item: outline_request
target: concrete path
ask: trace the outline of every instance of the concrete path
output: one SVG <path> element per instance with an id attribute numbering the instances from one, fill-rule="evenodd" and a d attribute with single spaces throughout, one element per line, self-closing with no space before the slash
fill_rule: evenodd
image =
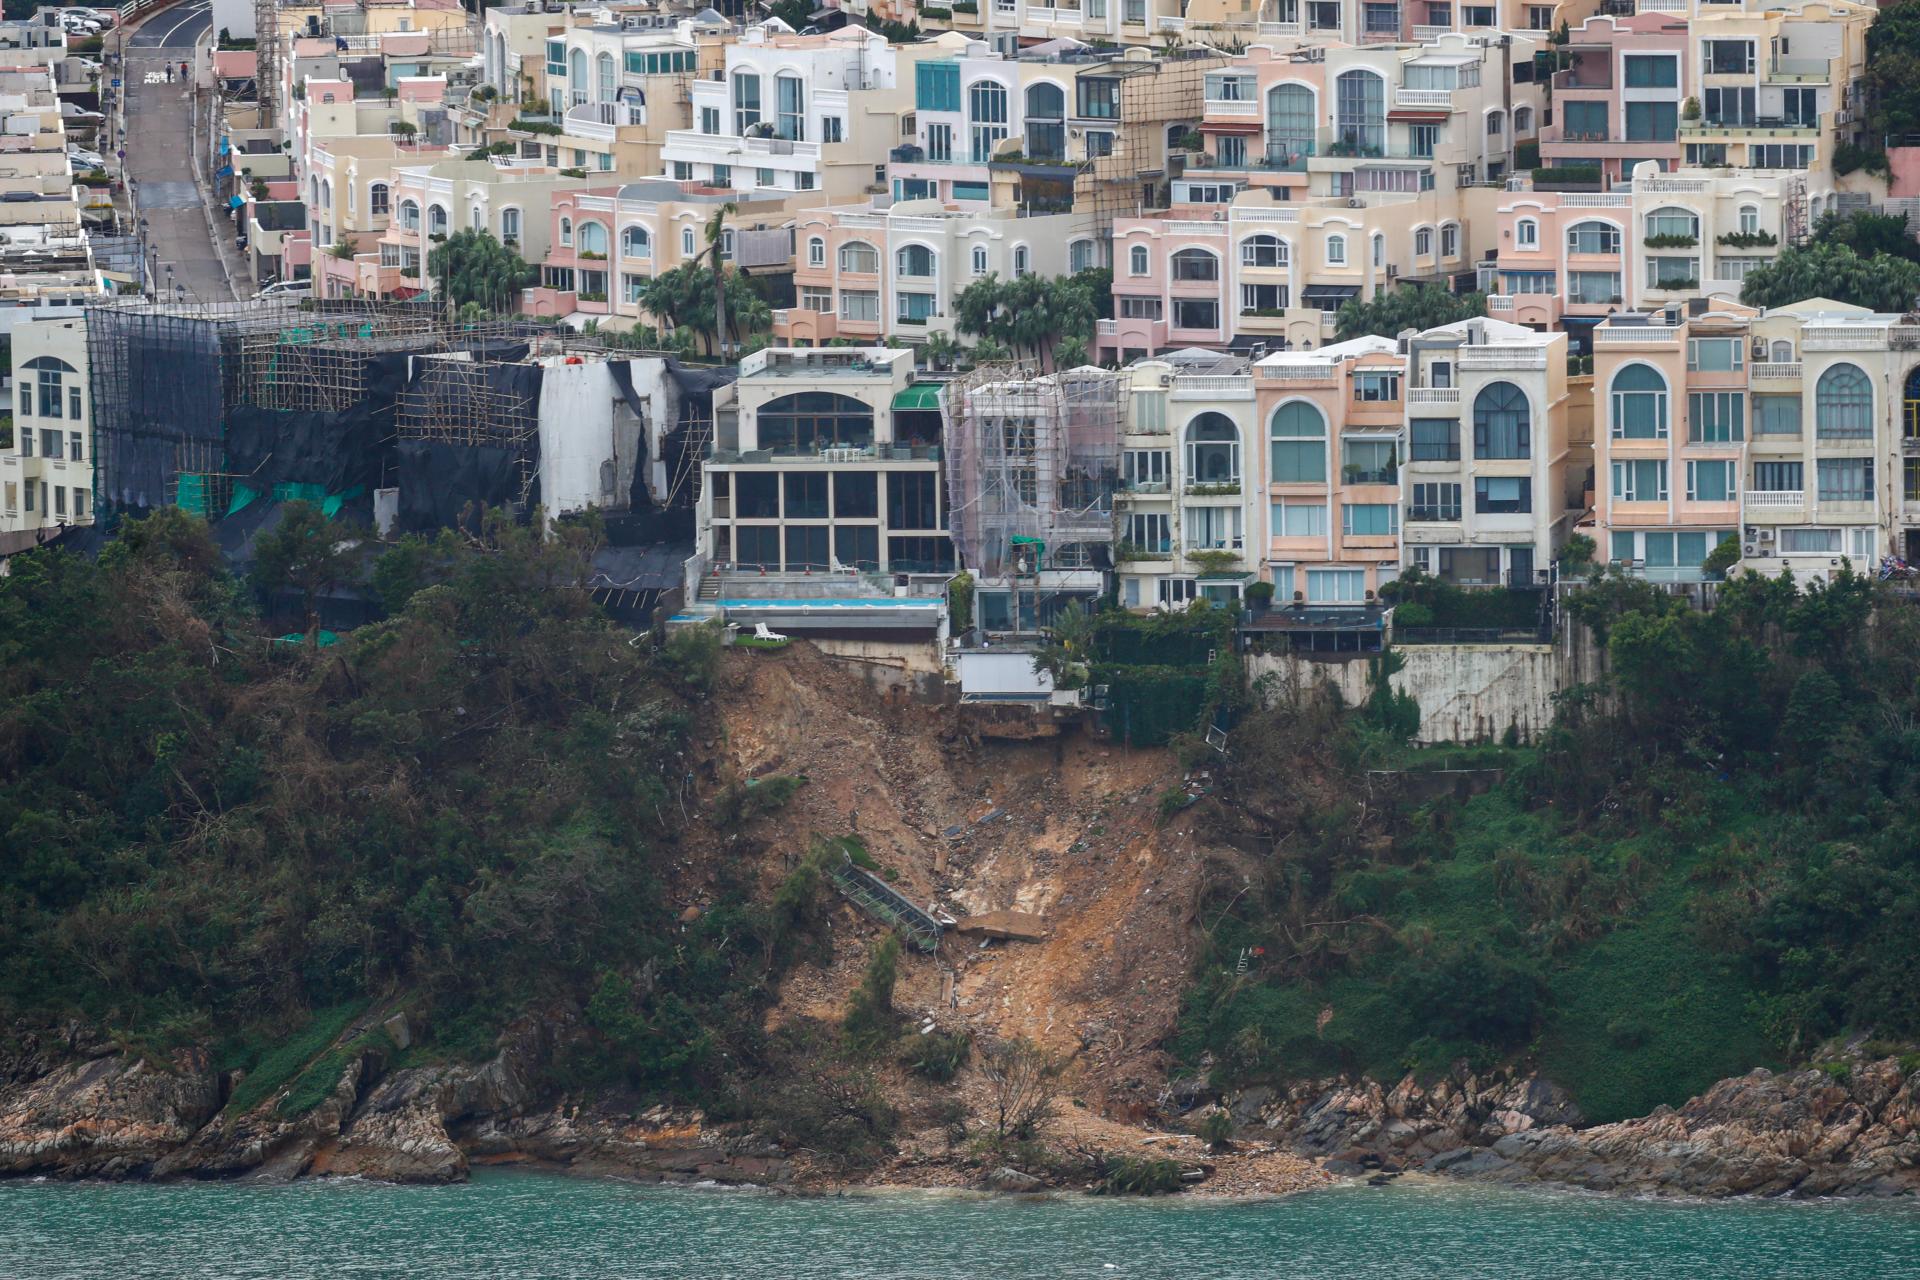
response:
<path id="1" fill-rule="evenodd" d="M 206 32 L 212 19 L 206 0 L 192 0 L 149 17 L 126 41 L 125 171 L 133 182 L 141 216 L 146 220 L 150 261 L 158 259 L 157 279 L 163 293 L 173 284 L 185 285 L 187 299 L 210 303 L 231 302 L 235 296 L 224 261 L 213 240 L 213 225 L 226 231 L 226 220 L 210 224 L 205 195 L 196 181 L 191 150 L 194 103 L 192 87 L 179 76 L 179 63 L 194 61 L 194 45 Z M 171 84 L 164 79 L 164 69 L 170 62 L 174 73 Z"/>

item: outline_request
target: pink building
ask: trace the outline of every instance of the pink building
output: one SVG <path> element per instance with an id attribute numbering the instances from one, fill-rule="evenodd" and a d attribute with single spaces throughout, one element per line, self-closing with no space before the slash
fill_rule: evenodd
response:
<path id="1" fill-rule="evenodd" d="M 1662 161 L 1669 170 L 1680 164 L 1679 124 L 1682 108 L 1690 93 L 1687 23 L 1664 13 L 1648 13 L 1631 17 L 1593 17 L 1571 32 L 1564 49 L 1572 65 L 1552 75 L 1555 121 L 1540 134 L 1541 161 L 1548 167 L 1599 168 L 1601 189 L 1629 178 L 1636 162 L 1650 159 Z"/>
<path id="2" fill-rule="evenodd" d="M 1628 194 L 1529 192 L 1516 193 L 1500 206 L 1496 256 L 1500 291 L 1488 297 L 1489 315 L 1537 329 L 1566 330 L 1581 348 L 1588 346 L 1590 329 L 1625 301 L 1624 274 L 1632 239 L 1633 198 Z"/>

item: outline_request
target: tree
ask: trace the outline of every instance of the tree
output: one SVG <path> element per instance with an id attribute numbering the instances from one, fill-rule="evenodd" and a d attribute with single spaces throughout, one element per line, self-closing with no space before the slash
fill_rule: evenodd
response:
<path id="1" fill-rule="evenodd" d="M 1366 335 L 1394 338 L 1408 329 L 1423 330 L 1487 314 L 1485 296 L 1479 293 L 1457 295 L 1433 286 L 1410 285 L 1379 293 L 1371 300 L 1350 299 L 1341 306 L 1336 316 L 1336 339 L 1342 341 Z"/>
<path id="2" fill-rule="evenodd" d="M 1744 280 L 1740 299 L 1751 306 L 1780 307 L 1813 298 L 1824 298 L 1884 312 L 1905 313 L 1920 295 L 1920 264 L 1882 253 L 1865 259 L 1844 243 L 1814 243 L 1801 248 L 1786 248 L 1772 263 L 1752 270 Z"/>
<path id="3" fill-rule="evenodd" d="M 800 31 L 810 24 L 815 7 L 811 0 L 775 0 L 770 7 L 771 15 L 785 23 L 796 32 Z"/>
<path id="4" fill-rule="evenodd" d="M 1045 278 L 1029 274 L 1004 281 L 992 273 L 969 284 L 954 301 L 954 312 L 958 331 L 984 339 L 980 348 L 1005 346 L 1015 353 L 1029 352 L 1037 363 L 1049 364 L 1062 341 L 1078 340 L 1083 358 L 1087 341 L 1093 337 L 1098 310 L 1099 275 L 1090 272 L 1078 277 Z"/>
<path id="5" fill-rule="evenodd" d="M 1894 214 L 1879 214 L 1863 210 L 1843 216 L 1832 210 L 1822 216 L 1814 228 L 1814 243 L 1844 245 L 1863 258 L 1884 254 L 1920 262 L 1920 244 L 1908 232 L 1905 217 Z"/>
<path id="6" fill-rule="evenodd" d="M 1862 78 L 1869 107 L 1867 134 L 1875 139 L 1920 132 L 1920 4 L 1898 3 L 1879 10 L 1868 32 L 1866 66 Z"/>
<path id="7" fill-rule="evenodd" d="M 536 270 L 485 230 L 458 231 L 430 251 L 427 270 L 439 281 L 441 300 L 462 308 L 471 303 L 494 315 L 517 314 L 521 292 L 536 279 Z"/>
<path id="8" fill-rule="evenodd" d="M 268 594 L 286 587 L 300 591 L 304 611 L 311 627 L 316 598 L 338 583 L 346 573 L 348 557 L 340 547 L 344 531 L 337 526 L 315 505 L 302 499 L 283 503 L 279 525 L 256 540 L 253 578 L 257 587 Z"/>
<path id="9" fill-rule="evenodd" d="M 1028 1039 L 1001 1040 L 989 1046 L 982 1055 L 981 1069 L 990 1087 L 996 1138 L 1003 1141 L 1024 1141 L 1037 1135 L 1052 1120 L 1059 1089 L 1059 1067 L 1044 1050 Z"/>
<path id="10" fill-rule="evenodd" d="M 712 267 L 695 262 L 665 272 L 651 280 L 641 294 L 640 306 L 676 332 L 685 331 L 698 336 L 710 354 L 717 354 L 715 312 L 717 291 Z M 737 339 L 744 340 L 745 336 L 771 328 L 771 311 L 749 278 L 737 271 L 724 273 L 726 299 L 723 312 L 732 319 L 729 326 Z"/>
<path id="11" fill-rule="evenodd" d="M 897 1017 L 892 1002 L 901 947 L 897 936 L 889 931 L 874 948 L 861 982 L 849 999 L 842 1025 L 842 1034 L 849 1047 L 859 1054 L 872 1054 L 897 1031 Z"/>

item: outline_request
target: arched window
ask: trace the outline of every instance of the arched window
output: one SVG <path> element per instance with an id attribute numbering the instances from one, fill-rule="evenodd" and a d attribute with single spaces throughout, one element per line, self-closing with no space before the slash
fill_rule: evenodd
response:
<path id="1" fill-rule="evenodd" d="M 690 226 L 681 230 L 681 251 L 683 258 L 690 259 L 696 255 L 696 239 L 694 230 Z"/>
<path id="2" fill-rule="evenodd" d="M 1341 74 L 1336 81 L 1336 143 L 1357 155 L 1380 155 L 1385 144 L 1385 80 L 1373 72 L 1355 69 Z"/>
<path id="3" fill-rule="evenodd" d="M 1738 212 L 1738 230 L 1741 235 L 1752 235 L 1759 231 L 1759 207 L 1752 205 L 1742 205 Z"/>
<path id="4" fill-rule="evenodd" d="M 1445 259 L 1457 258 L 1460 253 L 1459 237 L 1461 228 L 1455 223 L 1446 223 L 1441 230 L 1441 256 Z"/>
<path id="5" fill-rule="evenodd" d="M 1057 85 L 1041 82 L 1028 86 L 1025 93 L 1025 150 L 1027 155 L 1035 159 L 1059 160 L 1065 157 L 1064 91 Z"/>
<path id="6" fill-rule="evenodd" d="M 807 242 L 807 264 L 811 267 L 824 267 L 826 258 L 826 243 L 824 239 L 819 237 L 811 237 Z"/>
<path id="7" fill-rule="evenodd" d="M 873 275 L 879 271 L 879 256 L 877 250 L 871 245 L 864 242 L 854 241 L 841 246 L 838 253 L 839 271 Z"/>
<path id="8" fill-rule="evenodd" d="M 78 380 L 72 387 L 71 414 L 67 413 L 68 399 L 63 393 L 64 375 L 78 373 L 74 366 L 55 357 L 41 356 L 27 361 L 22 368 L 33 373 L 32 379 L 22 379 L 21 402 L 23 409 L 28 405 L 28 386 L 36 387 L 38 400 L 37 415 L 45 418 L 82 417 Z M 58 458 L 58 452 L 50 452 L 48 456 Z"/>
<path id="9" fill-rule="evenodd" d="M 1533 250 L 1539 248 L 1539 223 L 1531 218 L 1522 218 L 1515 223 L 1515 246 L 1520 249 Z"/>
<path id="10" fill-rule="evenodd" d="M 968 103 L 971 122 L 970 157 L 974 163 L 984 163 L 991 159 L 995 147 L 1007 137 L 1008 97 L 1006 88 L 995 81 L 981 79 L 968 87 Z"/>
<path id="11" fill-rule="evenodd" d="M 1270 425 L 1270 481 L 1274 483 L 1325 483 L 1327 476 L 1327 424 L 1324 416 L 1314 404 L 1303 401 L 1295 401 L 1280 405 L 1273 414 Z"/>
<path id="12" fill-rule="evenodd" d="M 521 237 L 521 211 L 517 208 L 506 208 L 501 211 L 500 218 L 501 237 L 503 244 L 516 245 Z"/>
<path id="13" fill-rule="evenodd" d="M 984 276 L 988 270 L 988 251 L 984 245 L 975 245 L 970 252 L 970 261 L 972 274 L 976 276 Z"/>
<path id="14" fill-rule="evenodd" d="M 603 51 L 596 57 L 596 100 L 603 103 L 615 101 L 616 93 L 616 64 L 612 53 Z"/>
<path id="15" fill-rule="evenodd" d="M 624 257 L 633 258 L 651 258 L 651 236 L 643 226 L 630 225 L 622 229 L 621 240 L 621 252 Z"/>
<path id="16" fill-rule="evenodd" d="M 1239 482 L 1239 431 L 1231 419 L 1220 413 L 1209 411 L 1199 415 L 1188 425 L 1185 436 L 1187 448 L 1187 477 L 1190 483 L 1211 484 L 1233 484 Z"/>
<path id="17" fill-rule="evenodd" d="M 1618 255 L 1621 249 L 1621 233 L 1618 228 L 1603 222 L 1589 220 L 1575 223 L 1568 230 L 1568 252 L 1579 254 Z"/>
<path id="18" fill-rule="evenodd" d="M 1417 228 L 1414 234 L 1414 254 L 1416 258 L 1425 258 L 1431 256 L 1433 247 L 1433 240 L 1432 229 L 1427 227 Z"/>
<path id="19" fill-rule="evenodd" d="M 1376 269 L 1383 268 L 1386 264 L 1385 239 L 1384 234 L 1375 231 L 1370 238 L 1371 264 Z"/>
<path id="20" fill-rule="evenodd" d="M 1097 265 L 1094 241 L 1082 239 L 1074 241 L 1069 245 L 1069 271 L 1076 274 L 1094 269 Z"/>
<path id="21" fill-rule="evenodd" d="M 1488 112 L 1485 122 L 1486 137 L 1493 139 L 1501 137 L 1504 131 L 1504 115 L 1499 109 Z"/>
<path id="22" fill-rule="evenodd" d="M 1475 458 L 1480 459 L 1525 459 L 1530 457 L 1530 408 L 1524 392 L 1514 384 L 1502 381 L 1489 384 L 1476 396 L 1473 413 Z"/>
<path id="23" fill-rule="evenodd" d="M 576 48 L 569 53 L 569 83 L 572 103 L 577 105 L 587 101 L 589 80 L 588 75 L 587 57 L 584 50 Z"/>
<path id="24" fill-rule="evenodd" d="M 594 221 L 584 221 L 577 227 L 577 249 L 583 255 L 596 255 L 602 257 L 606 255 L 609 243 L 607 229 L 601 224 Z"/>
<path id="25" fill-rule="evenodd" d="M 330 180 L 322 179 L 319 185 L 319 207 L 324 211 L 330 211 L 332 207 L 332 189 Z"/>
<path id="26" fill-rule="evenodd" d="M 1338 233 L 1328 234 L 1326 239 L 1325 258 L 1328 265 L 1345 265 L 1347 261 L 1347 248 L 1345 236 Z"/>
<path id="27" fill-rule="evenodd" d="M 356 210 L 356 192 L 354 184 L 349 180 L 344 187 L 346 209 L 349 215 L 353 214 Z"/>
<path id="28" fill-rule="evenodd" d="M 433 205 L 428 208 L 428 231 L 430 235 L 439 235 L 444 236 L 449 231 L 450 217 L 448 210 L 442 206 Z"/>
<path id="29" fill-rule="evenodd" d="M 1794 349 L 1790 340 L 1778 339 L 1772 342 L 1768 358 L 1770 362 L 1791 363 L 1794 358 Z"/>
<path id="30" fill-rule="evenodd" d="M 1241 242 L 1242 267 L 1287 267 L 1289 259 L 1287 243 L 1276 236 L 1262 234 L 1248 237 Z"/>
<path id="31" fill-rule="evenodd" d="M 1177 251 L 1171 257 L 1171 278 L 1175 281 L 1217 281 L 1219 277 L 1219 260 L 1216 255 L 1205 249 L 1190 247 Z"/>
<path id="32" fill-rule="evenodd" d="M 1689 245 L 1695 242 L 1698 236 L 1698 217 L 1693 211 L 1677 207 L 1664 207 L 1648 214 L 1646 220 L 1646 236 L 1650 242 L 1659 238 L 1672 245 Z"/>
<path id="33" fill-rule="evenodd" d="M 869 447 L 874 441 L 874 411 L 869 405 L 851 397 L 829 392 L 801 392 L 768 402 L 757 413 L 757 447 L 783 453 L 814 454 L 827 447 Z"/>
<path id="34" fill-rule="evenodd" d="M 1143 276 L 1149 274 L 1149 251 L 1145 246 L 1137 245 L 1129 247 L 1129 266 L 1130 274 L 1136 276 Z"/>
<path id="35" fill-rule="evenodd" d="M 1272 164 L 1296 163 L 1313 151 L 1317 119 L 1313 92 L 1306 86 L 1298 84 L 1280 84 L 1270 90 L 1267 99 L 1267 160 Z"/>
<path id="36" fill-rule="evenodd" d="M 911 278 L 931 278 L 935 275 L 936 256 L 931 248 L 921 245 L 908 245 L 898 249 L 896 257 L 896 271 L 899 276 Z"/>
<path id="37" fill-rule="evenodd" d="M 320 207 L 320 187 L 318 175 L 314 175 L 309 178 L 310 193 L 309 202 L 317 211 Z"/>
<path id="38" fill-rule="evenodd" d="M 1652 366 L 1636 363 L 1621 369 L 1613 379 L 1611 401 L 1611 435 L 1618 439 L 1663 439 L 1668 437 L 1668 386 L 1662 374 Z"/>
<path id="39" fill-rule="evenodd" d="M 559 242 L 561 246 L 572 247 L 574 240 L 574 228 L 571 218 L 563 216 L 559 222 Z"/>
<path id="40" fill-rule="evenodd" d="M 471 230 L 480 231 L 486 229 L 486 221 L 484 209 L 480 204 L 470 205 L 469 226 Z"/>
<path id="41" fill-rule="evenodd" d="M 1862 370 L 1849 362 L 1830 366 L 1820 377 L 1816 387 L 1816 437 L 1823 439 L 1871 438 L 1873 432 L 1873 400 L 1870 382 Z"/>
<path id="42" fill-rule="evenodd" d="M 399 207 L 399 219 L 401 227 L 406 230 L 418 230 L 420 226 L 420 207 L 418 203 L 410 199 L 402 201 Z"/>
<path id="43" fill-rule="evenodd" d="M 1516 107 L 1513 114 L 1514 126 L 1514 132 L 1519 136 L 1533 131 L 1533 113 L 1531 108 L 1526 106 Z"/>
<path id="44" fill-rule="evenodd" d="M 1013 272 L 1016 277 L 1030 274 L 1031 270 L 1029 248 L 1025 245 L 1016 245 L 1013 250 Z"/>
<path id="45" fill-rule="evenodd" d="M 385 217 L 390 215 L 390 189 L 387 183 L 375 182 L 369 186 L 369 199 L 368 212 L 371 217 Z"/>

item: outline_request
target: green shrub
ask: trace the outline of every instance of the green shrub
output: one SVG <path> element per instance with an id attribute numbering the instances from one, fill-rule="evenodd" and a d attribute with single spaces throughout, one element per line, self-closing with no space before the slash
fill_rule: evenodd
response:
<path id="1" fill-rule="evenodd" d="M 1095 1194 L 1108 1195 L 1153 1196 L 1175 1193 L 1183 1189 L 1182 1168 L 1177 1162 L 1166 1158 L 1123 1157 L 1109 1162 L 1106 1174 L 1095 1187 Z"/>
<path id="2" fill-rule="evenodd" d="M 861 983 L 850 996 L 842 1024 L 842 1035 L 850 1051 L 862 1056 L 871 1056 L 885 1043 L 893 1038 L 898 1028 L 898 1017 L 892 1003 L 901 946 L 898 936 L 888 931 L 871 951 Z"/>
<path id="3" fill-rule="evenodd" d="M 1233 1135 L 1235 1126 L 1230 1112 L 1222 1107 L 1215 1107 L 1203 1117 L 1197 1129 L 1197 1134 L 1209 1147 L 1218 1149 L 1226 1145 Z"/>
<path id="4" fill-rule="evenodd" d="M 347 1003 L 315 1012 L 301 1030 L 258 1056 L 244 1048 L 239 1049 L 228 1064 L 229 1069 L 244 1069 L 246 1074 L 235 1086 L 226 1109 L 229 1114 L 243 1114 L 252 1110 L 308 1071 L 316 1058 L 323 1055 L 344 1030 L 348 1023 L 365 1008 L 362 1003 Z M 338 1079 L 339 1071 L 334 1071 L 334 1081 Z"/>
<path id="5" fill-rule="evenodd" d="M 759 818 L 783 810 L 807 780 L 804 775 L 771 775 L 727 786 L 718 793 L 713 801 L 711 814 L 714 824 L 723 829 L 733 829 Z"/>
<path id="6" fill-rule="evenodd" d="M 965 1032 L 945 1032 L 935 1031 L 924 1034 L 910 1033 L 902 1039 L 899 1060 L 908 1070 L 934 1083 L 948 1083 L 955 1079 L 968 1060 L 971 1048 L 971 1037 Z"/>

